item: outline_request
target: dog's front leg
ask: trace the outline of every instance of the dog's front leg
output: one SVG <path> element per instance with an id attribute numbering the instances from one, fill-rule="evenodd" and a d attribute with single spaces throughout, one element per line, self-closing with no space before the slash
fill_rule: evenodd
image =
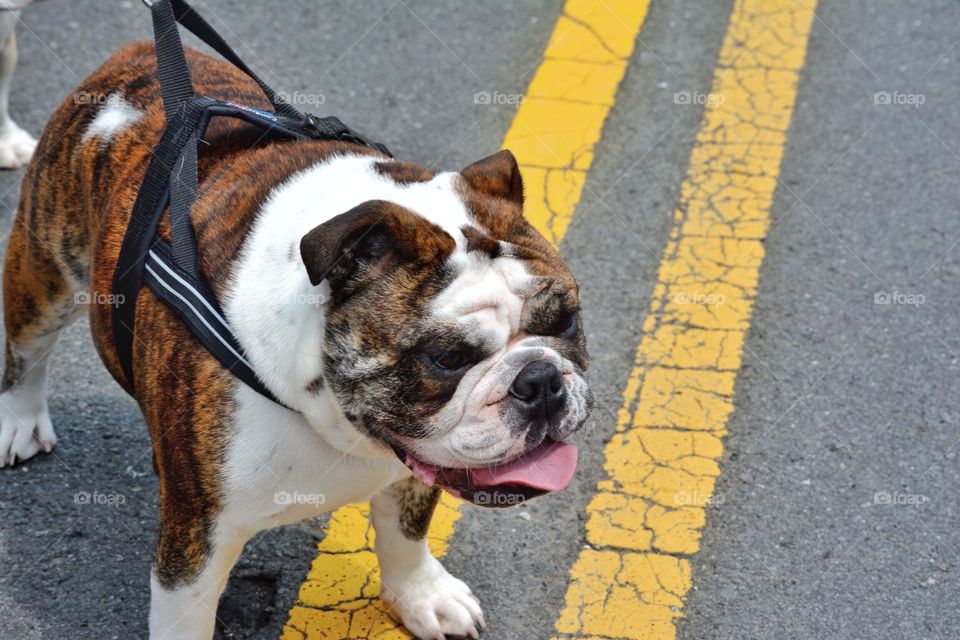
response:
<path id="1" fill-rule="evenodd" d="M 428 487 L 418 480 L 412 478 L 393 483 L 371 500 L 371 513 L 376 533 L 375 550 L 379 559 L 382 576 L 382 599 L 401 619 L 406 628 L 418 637 L 429 640 L 441 640 L 446 636 L 478 638 L 478 629 L 485 626 L 479 603 L 465 583 L 449 574 L 429 552 L 426 535 L 431 518 L 439 497 L 439 489 Z"/>
<path id="2" fill-rule="evenodd" d="M 249 536 L 226 530 L 222 527 L 214 526 L 212 531 L 206 531 L 202 519 L 196 516 L 185 516 L 182 522 L 162 522 L 154 568 L 151 575 L 151 602 L 149 624 L 150 640 L 209 640 L 213 637 L 218 603 L 232 568 L 236 562 Z"/>
<path id="3" fill-rule="evenodd" d="M 20 11 L 0 11 L 0 169 L 14 169 L 26 164 L 30 160 L 36 146 L 35 139 L 15 123 L 9 114 L 9 96 L 11 83 L 18 59 L 18 51 L 15 30 Z"/>

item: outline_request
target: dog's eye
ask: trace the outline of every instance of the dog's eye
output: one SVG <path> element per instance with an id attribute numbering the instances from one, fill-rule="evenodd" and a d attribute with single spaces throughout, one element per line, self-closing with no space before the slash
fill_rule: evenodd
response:
<path id="1" fill-rule="evenodd" d="M 440 368 L 447 370 L 454 370 L 459 369 L 469 363 L 468 355 L 463 351 L 458 351 L 454 350 L 433 356 L 433 363 Z"/>
<path id="2" fill-rule="evenodd" d="M 452 349 L 429 350 L 424 352 L 425 360 L 433 367 L 445 373 L 458 372 L 471 364 L 473 360 L 472 354 L 469 350 L 452 348 Z"/>
<path id="3" fill-rule="evenodd" d="M 567 338 L 573 337 L 577 333 L 579 320 L 579 311 L 574 311 L 568 312 L 564 311 L 561 315 L 556 325 L 558 329 L 557 334 L 562 337 Z"/>

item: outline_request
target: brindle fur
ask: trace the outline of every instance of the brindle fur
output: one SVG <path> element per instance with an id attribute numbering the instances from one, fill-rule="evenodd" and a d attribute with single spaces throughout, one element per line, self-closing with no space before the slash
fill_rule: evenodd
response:
<path id="1" fill-rule="evenodd" d="M 379 174 L 390 178 L 399 185 L 415 183 L 427 182 L 435 176 L 435 172 L 411 162 L 394 162 L 379 162 L 374 165 L 375 169 Z"/>
<path id="2" fill-rule="evenodd" d="M 397 504 L 400 510 L 399 523 L 401 531 L 406 538 L 412 540 L 420 540 L 426 536 L 431 519 L 440 497 L 440 490 L 437 486 L 429 487 L 416 478 L 409 478 L 397 482 L 389 487 L 389 492 Z"/>
<path id="3" fill-rule="evenodd" d="M 494 259 L 502 255 L 502 249 L 499 242 L 471 226 L 465 226 L 460 229 L 467 240 L 467 244 L 466 248 L 467 252 L 477 251 L 486 255 L 490 258 Z"/>
<path id="4" fill-rule="evenodd" d="M 231 388 L 239 383 L 208 354 L 175 315 L 146 288 L 138 295 L 134 345 L 135 379 L 132 386 L 124 377 L 112 341 L 110 293 L 119 247 L 152 150 L 161 135 L 164 119 L 152 43 L 140 42 L 125 46 L 79 86 L 73 96 L 103 97 L 118 93 L 144 115 L 133 125 L 117 132 L 108 140 L 81 140 L 101 105 L 71 97 L 58 107 L 40 139 L 38 149 L 26 173 L 22 195 L 5 259 L 4 282 L 7 345 L 4 389 L 15 383 L 26 364 L 20 356 L 43 337 L 61 330 L 79 312 L 76 294 L 83 291 L 94 301 L 89 310 L 94 343 L 113 377 L 138 400 L 154 441 L 154 464 L 160 480 L 161 527 L 156 556 L 157 576 L 166 587 L 187 582 L 202 569 L 209 554 L 209 531 L 222 504 L 221 467 L 232 423 Z M 332 142 L 278 142 L 265 139 L 255 127 L 218 118 L 209 129 L 199 155 L 199 195 L 192 213 L 201 258 L 200 267 L 218 295 L 223 292 L 243 239 L 272 188 L 292 174 L 337 153 L 372 153 L 356 146 Z M 186 52 L 198 92 L 245 105 L 270 108 L 254 83 L 233 67 L 193 51 Z M 169 225 L 164 221 L 159 232 L 169 240 Z"/>
<path id="5" fill-rule="evenodd" d="M 22 377 L 25 371 L 25 362 L 22 357 L 12 352 L 9 342 L 5 347 L 5 360 L 6 364 L 2 380 L 0 383 L 0 392 L 4 392 L 12 388 Z"/>
<path id="6" fill-rule="evenodd" d="M 306 391 L 312 394 L 318 394 L 324 390 L 325 386 L 325 381 L 322 375 L 313 379 L 306 387 Z"/>

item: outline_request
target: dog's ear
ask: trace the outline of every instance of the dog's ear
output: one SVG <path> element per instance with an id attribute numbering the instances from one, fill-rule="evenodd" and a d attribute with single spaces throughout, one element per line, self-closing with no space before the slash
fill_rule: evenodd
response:
<path id="1" fill-rule="evenodd" d="M 315 286 L 325 279 L 333 290 L 354 291 L 402 263 L 439 263 L 452 253 L 456 245 L 454 239 L 441 228 L 402 206 L 382 200 L 370 200 L 315 227 L 300 240 L 300 253 L 311 283 Z"/>
<path id="2" fill-rule="evenodd" d="M 474 190 L 494 197 L 501 198 L 522 206 L 523 202 L 523 185 L 520 170 L 514 155 L 508 150 L 502 150 L 497 153 L 470 165 L 461 171 L 461 175 Z"/>

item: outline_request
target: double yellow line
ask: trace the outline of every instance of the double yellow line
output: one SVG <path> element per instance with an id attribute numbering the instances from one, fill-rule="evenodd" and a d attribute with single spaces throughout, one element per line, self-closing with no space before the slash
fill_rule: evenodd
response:
<path id="1" fill-rule="evenodd" d="M 745 333 L 748 328 L 771 207 L 816 0 L 736 0 L 678 207 L 633 370 L 627 383 L 615 435 L 604 451 L 607 476 L 588 506 L 587 543 L 571 570 L 566 603 L 556 623 L 557 638 L 671 638 L 692 578 L 688 555 L 696 552 L 715 481 Z M 546 237 L 559 245 L 568 228 L 605 122 L 647 12 L 648 0 L 568 0 L 504 143 L 520 160 L 527 190 L 527 217 Z M 366 505 L 350 505 L 335 512 L 281 638 L 285 639 L 409 638 L 378 601 L 380 585 Z M 431 550 L 442 557 L 460 513 L 456 500 L 444 496 L 430 530 Z"/>

